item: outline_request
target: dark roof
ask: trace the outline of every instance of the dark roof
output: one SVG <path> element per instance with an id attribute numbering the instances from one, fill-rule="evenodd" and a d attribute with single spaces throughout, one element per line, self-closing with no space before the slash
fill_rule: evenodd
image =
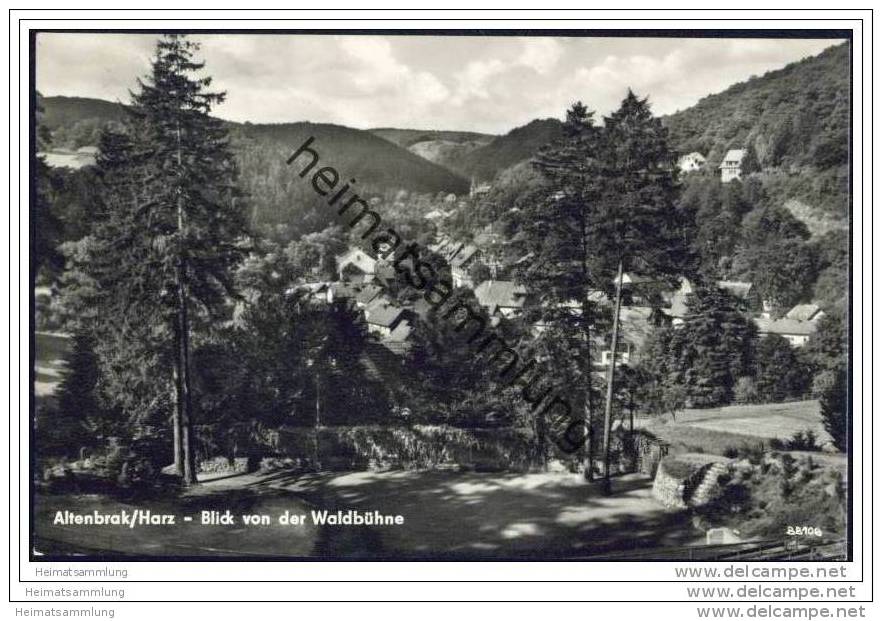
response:
<path id="1" fill-rule="evenodd" d="M 407 320 L 401 320 L 395 327 L 388 336 L 384 337 L 383 342 L 404 342 L 409 336 L 412 330 L 410 325 Z"/>
<path id="2" fill-rule="evenodd" d="M 472 244 L 468 244 L 462 248 L 462 249 L 451 262 L 451 267 L 461 267 L 479 252 L 478 248 Z"/>
<path id="3" fill-rule="evenodd" d="M 391 304 L 385 298 L 378 298 L 366 306 L 364 310 L 366 321 L 371 324 L 385 327 L 392 328 L 399 322 L 405 312 L 404 310 Z"/>
<path id="4" fill-rule="evenodd" d="M 371 379 L 382 382 L 388 386 L 399 384 L 402 376 L 401 363 L 400 357 L 388 347 L 380 343 L 368 342 L 359 360 Z"/>
<path id="5" fill-rule="evenodd" d="M 367 304 L 374 300 L 378 296 L 379 296 L 383 289 L 376 285 L 368 283 L 359 286 L 354 297 L 356 301 L 361 304 Z"/>
<path id="6" fill-rule="evenodd" d="M 333 299 L 351 299 L 356 297 L 364 285 L 360 283 L 352 282 L 334 282 L 329 284 L 329 288 L 331 292 Z"/>
<path id="7" fill-rule="evenodd" d="M 727 281 L 723 280 L 717 282 L 718 287 L 725 290 L 739 298 L 744 299 L 750 296 L 753 292 L 753 286 L 751 282 L 733 281 Z"/>

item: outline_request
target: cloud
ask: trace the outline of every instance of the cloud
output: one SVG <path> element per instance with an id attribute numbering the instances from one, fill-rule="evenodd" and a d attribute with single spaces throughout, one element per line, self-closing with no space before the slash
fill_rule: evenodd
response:
<path id="1" fill-rule="evenodd" d="M 529 67 L 541 74 L 547 73 L 556 66 L 558 62 L 564 53 L 561 44 L 555 40 L 550 38 L 535 38 L 524 40 L 524 48 L 518 60 L 518 64 Z"/>
<path id="2" fill-rule="evenodd" d="M 214 111 L 221 117 L 236 121 L 283 122 L 306 120 L 366 128 L 381 126 L 469 130 L 502 133 L 536 118 L 561 117 L 576 99 L 603 115 L 615 108 L 629 87 L 649 98 L 657 115 L 691 106 L 703 96 L 823 50 L 836 41 L 780 39 L 681 39 L 560 37 L 315 35 L 286 35 L 197 35 L 207 72 L 214 78 L 213 88 L 228 91 L 227 100 Z M 147 73 L 156 36 L 42 33 L 37 40 L 37 86 L 46 95 L 75 95 L 125 101 L 137 78 Z"/>

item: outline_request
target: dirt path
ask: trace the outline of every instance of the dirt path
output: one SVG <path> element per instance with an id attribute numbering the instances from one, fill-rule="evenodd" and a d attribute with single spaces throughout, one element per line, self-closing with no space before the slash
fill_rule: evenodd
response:
<path id="1" fill-rule="evenodd" d="M 518 475 L 430 472 L 373 472 L 302 474 L 283 472 L 266 475 L 243 475 L 211 480 L 177 498 L 161 501 L 124 502 L 97 495 L 38 496 L 36 503 L 36 533 L 46 551 L 70 549 L 97 550 L 148 556 L 265 556 L 347 558 L 560 558 L 623 550 L 700 544 L 700 539 L 683 514 L 666 511 L 651 498 L 651 480 L 636 474 L 616 479 L 614 496 L 604 497 L 597 486 L 588 485 L 571 474 L 550 473 Z M 138 508 L 180 516 L 176 525 L 140 527 L 53 525 L 58 510 L 107 513 Z M 403 516 L 403 525 L 375 526 L 315 526 L 310 511 L 370 511 Z M 234 514 L 255 513 L 274 516 L 270 526 L 202 525 L 197 522 L 202 510 L 227 511 Z M 303 526 L 280 526 L 275 518 L 286 511 L 309 516 Z M 182 522 L 184 514 L 194 517 L 194 522 Z"/>

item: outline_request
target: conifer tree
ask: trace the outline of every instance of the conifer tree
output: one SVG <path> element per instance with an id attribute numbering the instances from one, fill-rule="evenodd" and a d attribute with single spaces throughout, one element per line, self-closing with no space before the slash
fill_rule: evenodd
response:
<path id="1" fill-rule="evenodd" d="M 743 311 L 736 298 L 720 288 L 699 286 L 687 301 L 687 312 L 682 326 L 671 331 L 666 353 L 668 357 L 665 367 L 667 374 L 666 383 L 669 387 L 678 386 L 683 387 L 688 406 L 696 407 L 711 407 L 727 404 L 732 400 L 734 384 L 739 377 L 752 375 L 754 368 L 756 337 L 756 327 Z"/>
<path id="2" fill-rule="evenodd" d="M 851 403 L 849 392 L 849 380 L 847 366 L 842 366 L 837 370 L 835 380 L 831 386 L 822 394 L 820 401 L 821 412 L 824 428 L 830 434 L 837 449 L 844 452 L 848 450 L 848 435 L 850 419 Z"/>
<path id="3" fill-rule="evenodd" d="M 793 397 L 802 397 L 807 391 L 810 386 L 811 377 L 808 366 L 804 364 L 788 341 L 782 336 L 775 334 L 770 334 L 759 340 L 756 349 L 756 383 L 760 399 L 766 402 L 777 402 Z"/>
<path id="4" fill-rule="evenodd" d="M 639 99 L 630 89 L 619 109 L 604 120 L 602 151 L 603 168 L 601 172 L 603 192 L 594 210 L 596 253 L 605 261 L 606 274 L 615 272 L 615 288 L 609 365 L 604 416 L 604 478 L 609 491 L 610 432 L 619 334 L 619 321 L 624 273 L 633 271 L 645 277 L 674 284 L 692 265 L 687 243 L 693 224 L 676 206 L 678 191 L 674 153 L 668 143 L 667 132 L 659 118 L 653 117 L 647 99 Z"/>
<path id="5" fill-rule="evenodd" d="M 530 292 L 524 308 L 524 318 L 528 323 L 542 326 L 534 345 L 540 357 L 554 360 L 554 380 L 578 387 L 571 406 L 581 408 L 583 420 L 584 474 L 589 480 L 593 477 L 596 419 L 595 413 L 596 389 L 593 383 L 591 346 L 595 327 L 601 315 L 593 293 L 600 289 L 596 260 L 592 210 L 601 193 L 600 129 L 594 125 L 593 116 L 581 102 L 576 102 L 567 112 L 563 139 L 539 152 L 533 164 L 545 181 L 519 199 L 507 222 L 513 245 L 524 259 L 518 265 L 515 276 Z"/>
<path id="6" fill-rule="evenodd" d="M 104 321 L 117 342 L 133 339 L 133 348 L 151 360 L 160 376 L 151 378 L 156 391 L 162 390 L 171 374 L 175 405 L 172 418 L 175 464 L 186 485 L 196 482 L 195 454 L 192 429 L 191 354 L 193 334 L 205 334 L 229 312 L 231 299 L 236 296 L 232 274 L 244 255 L 247 236 L 245 218 L 236 184 L 237 172 L 223 123 L 209 115 L 212 106 L 223 101 L 224 94 L 209 91 L 211 79 L 199 75 L 204 65 L 192 59 L 199 45 L 179 35 L 166 35 L 158 42 L 150 73 L 132 96 L 132 116 L 123 133 L 105 133 L 98 163 L 104 186 L 103 212 L 97 220 L 84 268 L 96 283 L 92 298 L 99 322 Z M 123 376 L 139 374 L 133 359 L 116 366 Z M 152 403 L 161 398 L 154 393 Z"/>

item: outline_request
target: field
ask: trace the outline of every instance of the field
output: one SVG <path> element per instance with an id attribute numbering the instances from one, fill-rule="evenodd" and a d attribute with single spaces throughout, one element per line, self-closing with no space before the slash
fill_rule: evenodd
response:
<path id="1" fill-rule="evenodd" d="M 670 444 L 675 452 L 689 452 L 697 450 L 722 455 L 727 447 L 755 446 L 761 444 L 767 447 L 770 439 L 786 440 L 792 438 L 795 433 L 811 429 L 816 435 L 818 444 L 822 445 L 830 441 L 830 437 L 823 428 L 818 402 L 814 400 L 787 403 L 755 405 L 730 406 L 719 408 L 685 410 L 677 413 L 673 419 L 669 416 L 651 419 L 638 419 L 635 424 L 653 433 Z"/>
<path id="2" fill-rule="evenodd" d="M 51 396 L 61 379 L 61 373 L 64 367 L 64 358 L 69 350 L 71 339 L 64 335 L 37 332 L 35 336 L 35 383 L 34 390 L 36 398 L 45 398 Z"/>

